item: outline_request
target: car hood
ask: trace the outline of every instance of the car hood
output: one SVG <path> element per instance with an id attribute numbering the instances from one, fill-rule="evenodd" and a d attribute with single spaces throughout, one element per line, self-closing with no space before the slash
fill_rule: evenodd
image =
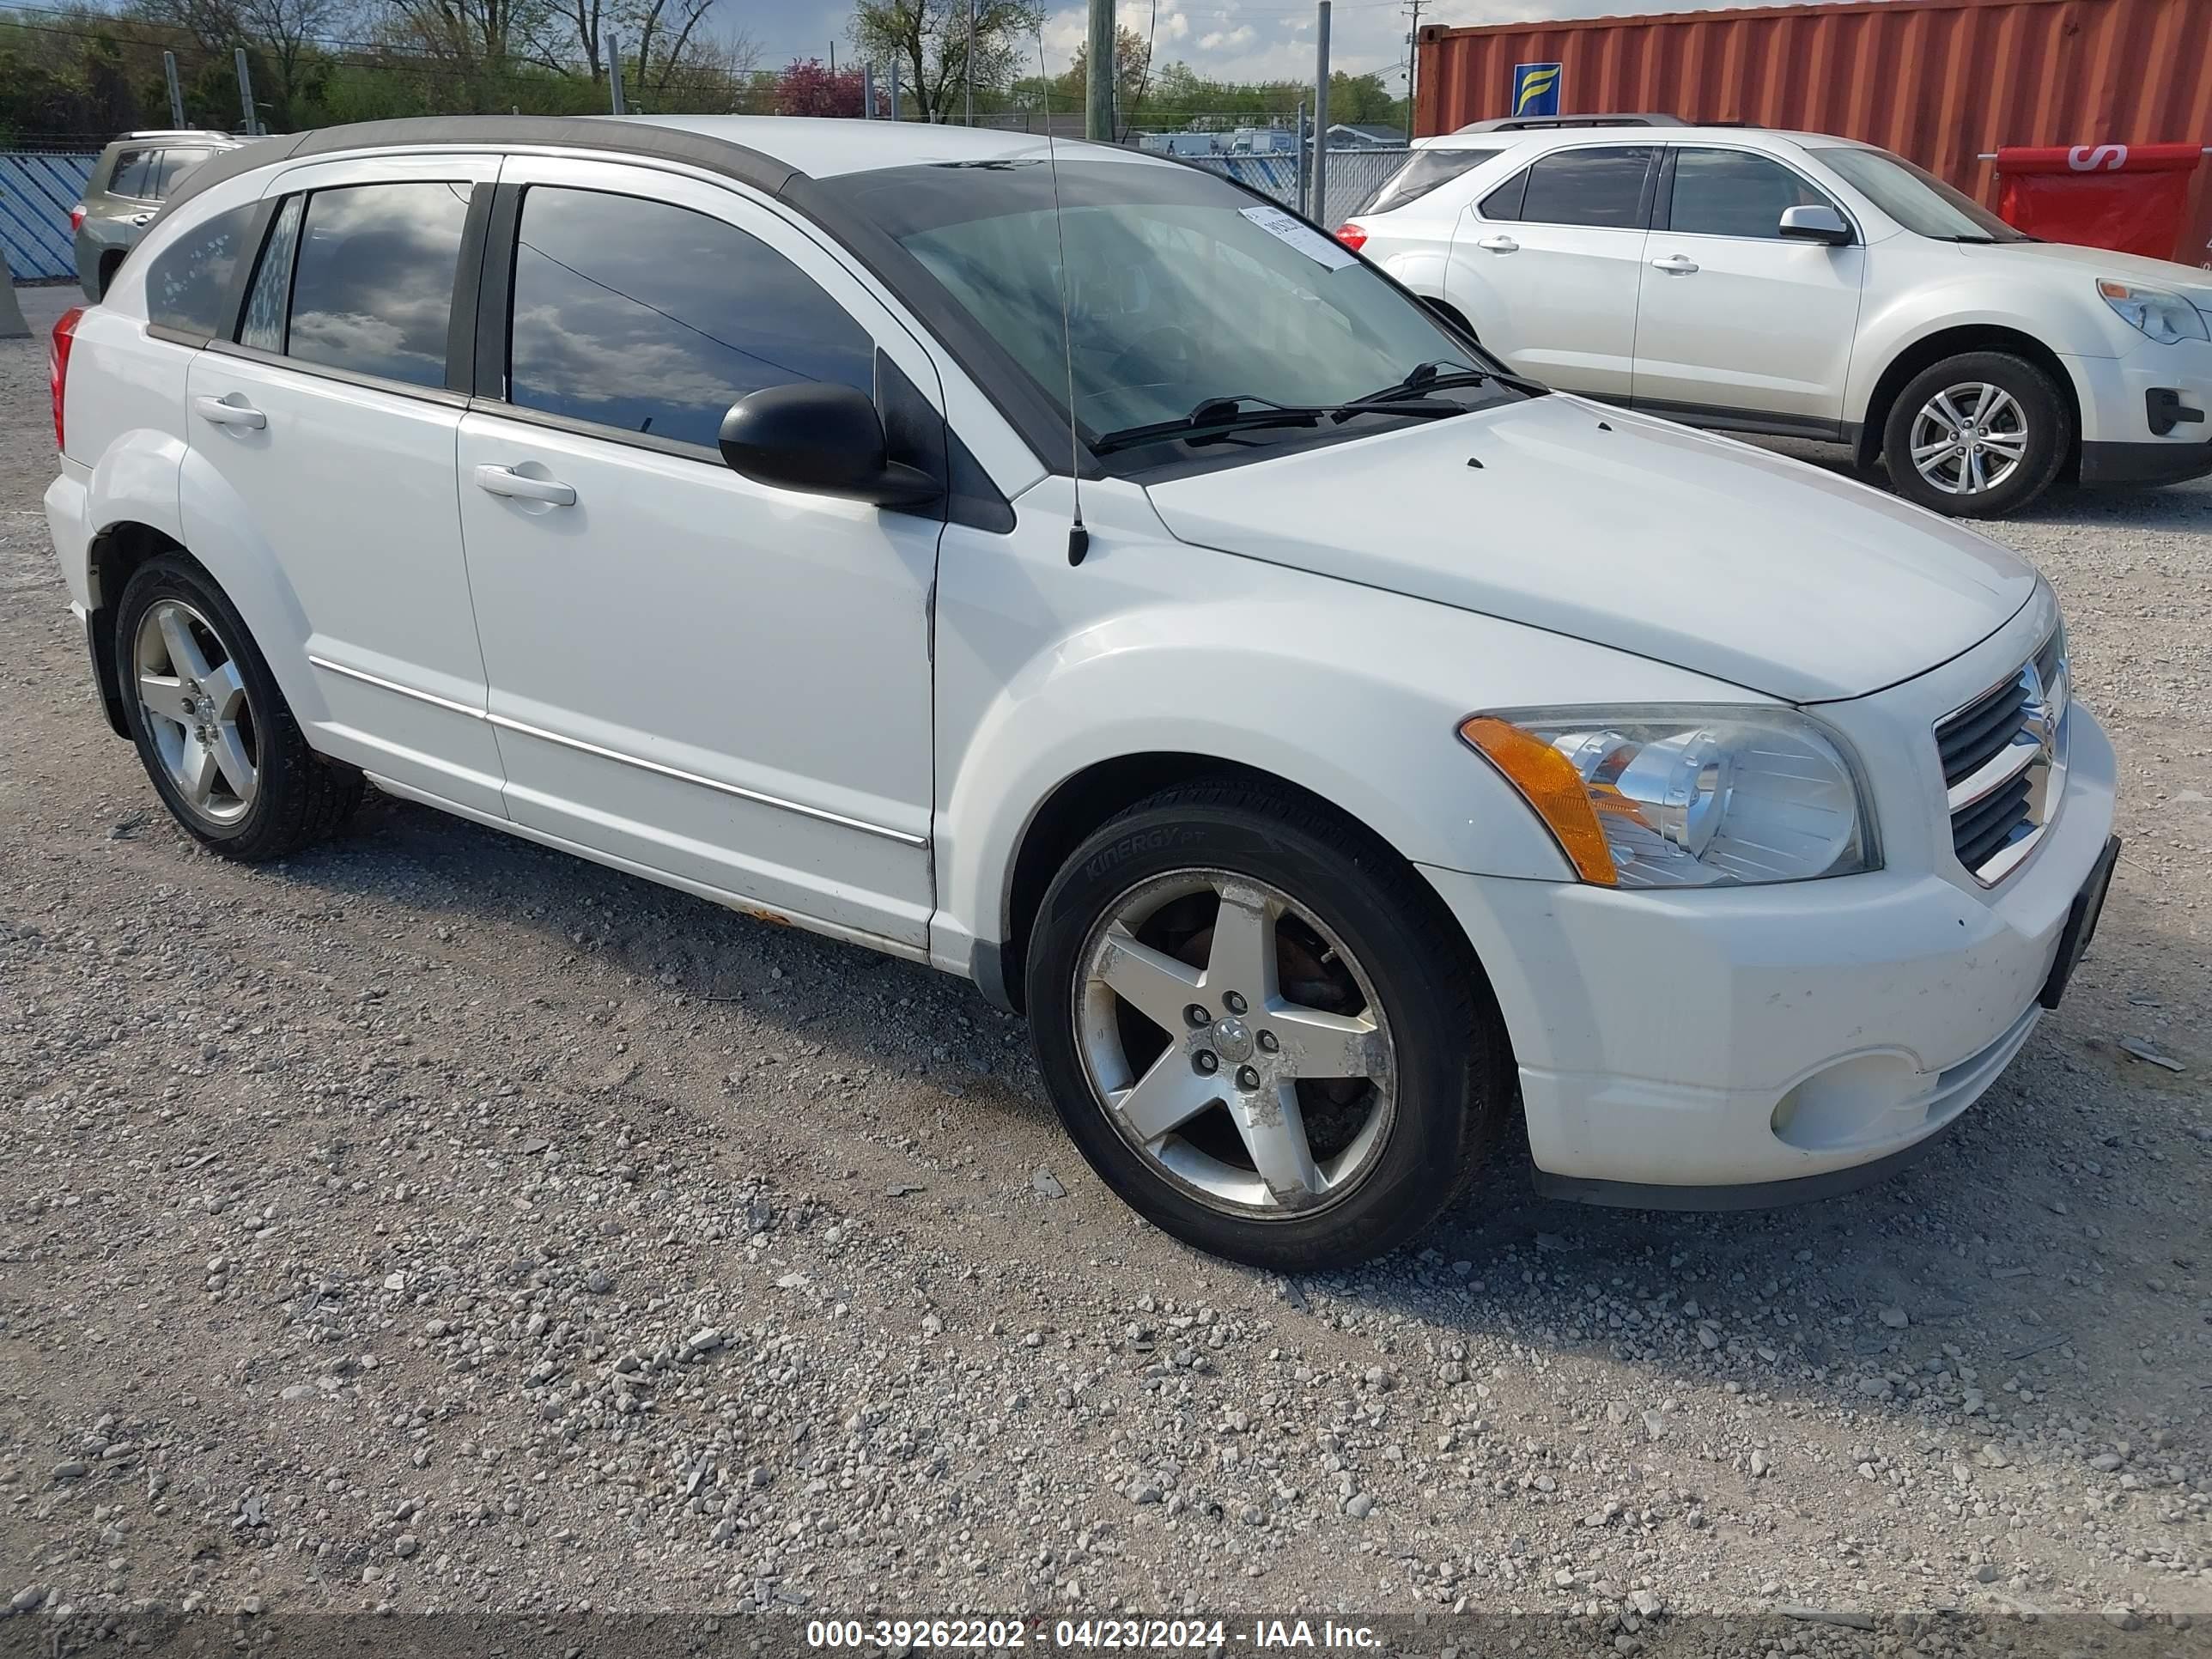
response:
<path id="1" fill-rule="evenodd" d="M 2212 309 L 2212 272 L 2178 263 L 2100 248 L 2063 243 L 2027 242 L 1960 245 L 1962 253 L 1977 264 L 1994 264 L 2003 269 L 2025 269 L 2045 273 L 2069 264 L 2093 279 L 2100 276 L 2185 293 L 2201 308 Z"/>
<path id="2" fill-rule="evenodd" d="M 2012 553 L 1948 520 L 1817 468 L 1666 422 L 1556 394 L 1152 484 L 1148 492 L 1169 530 L 1189 543 L 1522 623 L 1647 657 L 1796 703 L 1856 697 L 1946 662 L 1996 631 L 2033 595 L 2036 574 Z"/>

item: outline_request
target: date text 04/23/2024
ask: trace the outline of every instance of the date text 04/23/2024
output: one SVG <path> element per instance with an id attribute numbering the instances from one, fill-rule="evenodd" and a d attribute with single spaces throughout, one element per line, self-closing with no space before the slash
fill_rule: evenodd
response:
<path id="1" fill-rule="evenodd" d="M 1064 1619 L 1054 1620 L 1011 1619 L 945 1618 L 921 1620 L 816 1620 L 805 1626 L 810 1648 L 861 1650 L 903 1654 L 931 1650 L 991 1651 L 1035 1646 L 1061 1650 L 1181 1650 L 1218 1655 L 1232 1646 L 1263 1650 L 1321 1649 L 1358 1650 L 1379 1646 L 1382 1639 L 1369 1626 L 1328 1620 L 1254 1619 L 1238 1626 L 1219 1619 Z"/>

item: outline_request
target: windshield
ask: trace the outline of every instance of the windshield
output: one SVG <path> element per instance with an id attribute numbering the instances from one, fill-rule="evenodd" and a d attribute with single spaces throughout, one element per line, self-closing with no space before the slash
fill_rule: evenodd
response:
<path id="1" fill-rule="evenodd" d="M 1443 374 L 1496 366 L 1445 331 L 1421 306 L 1329 238 L 1211 173 L 1169 163 L 1067 161 L 1058 167 L 1062 223 L 1055 226 L 1053 173 L 1042 157 L 979 165 L 930 165 L 843 175 L 822 181 L 821 188 L 896 240 L 919 264 L 936 293 L 906 295 L 924 316 L 949 303 L 1015 362 L 1060 420 L 1066 419 L 1072 354 L 1074 417 L 1085 444 L 1149 426 L 1181 422 L 1213 399 L 1243 398 L 1255 406 L 1334 407 L 1393 386 L 1431 363 Z M 1379 421 L 1239 431 L 1236 443 L 1260 447 L 1368 434 Z M 1115 461 L 1140 466 L 1178 459 L 1165 435 Z M 1449 392 L 1462 405 L 1519 394 L 1489 382 Z M 1062 248 L 1067 270 L 1067 336 L 1062 343 Z"/>
<path id="2" fill-rule="evenodd" d="M 1907 229 L 1930 239 L 1972 242 L 2010 242 L 2033 240 L 1960 191 L 1918 167 L 1889 152 L 1872 149 L 1833 147 L 1811 152 Z"/>

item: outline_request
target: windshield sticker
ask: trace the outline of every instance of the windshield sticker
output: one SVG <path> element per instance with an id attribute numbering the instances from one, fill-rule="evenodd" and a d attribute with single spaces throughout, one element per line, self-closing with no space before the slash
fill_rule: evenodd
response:
<path id="1" fill-rule="evenodd" d="M 1356 256 L 1341 244 L 1304 224 L 1283 210 L 1269 207 L 1250 207 L 1239 210 L 1242 216 L 1288 246 L 1330 270 L 1339 270 L 1356 263 Z"/>

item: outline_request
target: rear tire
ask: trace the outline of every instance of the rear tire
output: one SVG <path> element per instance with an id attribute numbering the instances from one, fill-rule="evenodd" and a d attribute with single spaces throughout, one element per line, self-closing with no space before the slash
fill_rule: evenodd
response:
<path id="1" fill-rule="evenodd" d="M 115 679 L 131 737 L 155 787 L 180 825 L 210 850 L 245 863 L 276 859 L 334 834 L 359 805 L 366 785 L 360 771 L 312 751 L 240 616 L 217 584 L 187 556 L 168 552 L 149 560 L 130 579 L 118 605 L 115 631 Z"/>
<path id="2" fill-rule="evenodd" d="M 1396 856 L 1354 825 L 1286 791 L 1221 781 L 1176 787 L 1131 808 L 1098 830 L 1073 852 L 1044 895 L 1028 951 L 1027 1002 L 1040 1063 L 1064 1125 L 1094 1171 L 1141 1216 L 1210 1254 L 1282 1272 L 1344 1267 L 1392 1249 L 1425 1228 L 1474 1175 L 1515 1097 L 1509 1047 L 1489 991 L 1449 915 Z"/>
<path id="3" fill-rule="evenodd" d="M 1884 422 L 1883 455 L 1893 489 L 1909 501 L 1950 516 L 1999 517 L 2018 511 L 2043 493 L 2057 477 L 2072 447 L 2075 425 L 2069 400 L 2045 371 L 2026 359 L 2008 352 L 1968 352 L 1942 361 L 1916 375 L 1899 392 Z"/>

